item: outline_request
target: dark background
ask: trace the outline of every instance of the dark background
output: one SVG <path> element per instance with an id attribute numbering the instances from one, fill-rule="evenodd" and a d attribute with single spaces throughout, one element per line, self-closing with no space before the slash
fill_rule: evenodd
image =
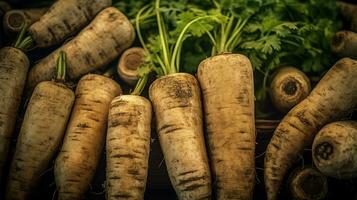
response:
<path id="1" fill-rule="evenodd" d="M 175 193 L 170 183 L 163 158 L 155 128 L 153 122 L 152 127 L 152 140 L 149 165 L 149 173 L 147 183 L 147 187 L 145 195 L 145 199 L 149 200 L 162 199 L 176 199 Z M 264 153 L 267 145 L 272 135 L 273 130 L 260 130 L 257 134 L 256 157 L 256 181 L 254 195 L 254 200 L 266 199 L 263 176 L 264 162 Z M 347 200 L 352 199 L 357 199 L 357 180 L 342 181 L 329 178 L 328 181 L 329 191 L 327 200 L 343 199 Z M 105 168 L 106 163 L 104 149 L 95 175 L 86 195 L 86 199 L 93 200 L 101 200 L 105 199 L 105 190 L 104 186 L 105 180 Z M 53 176 L 53 161 L 47 171 L 42 174 L 41 181 L 30 199 L 46 199 L 51 200 L 52 198 L 56 199 L 56 188 Z M 25 108 L 26 99 L 24 98 L 17 122 L 16 131 L 12 142 L 9 160 L 10 161 L 15 149 L 16 141 L 16 137 L 20 127 Z M 41 5 L 41 2 L 34 0 L 9 0 L 14 8 L 31 7 Z M 29 56 L 32 61 L 37 60 L 48 54 L 58 47 L 53 47 L 49 49 L 29 52 Z M 296 163 L 295 167 L 299 167 L 311 165 L 311 149 L 306 149 L 303 157 Z M 291 199 L 287 187 L 283 186 L 279 199 Z M 115 78 L 120 84 L 127 93 L 130 88 L 119 80 L 117 76 Z M 5 186 L 4 181 L 0 185 L 0 200 L 2 199 Z M 9 44 L 9 38 L 1 37 L 5 44 Z M 109 67 L 115 67 L 118 61 L 114 61 Z M 356 0 L 346 0 L 346 2 L 356 3 Z M 357 120 L 356 112 L 351 118 Z M 279 120 L 282 116 L 278 115 L 275 117 Z M 144 96 L 148 95 L 144 91 Z M 9 166 L 7 166 L 7 171 Z"/>

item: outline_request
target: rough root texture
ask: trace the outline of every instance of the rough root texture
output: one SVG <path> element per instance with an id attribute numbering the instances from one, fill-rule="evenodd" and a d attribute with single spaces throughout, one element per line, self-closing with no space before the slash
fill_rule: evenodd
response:
<path id="1" fill-rule="evenodd" d="M 211 178 L 204 140 L 202 124 L 202 112 L 199 86 L 197 81 L 192 75 L 183 73 L 178 73 L 162 77 L 154 81 L 149 90 L 150 99 L 152 102 L 156 117 L 156 125 L 161 147 L 163 152 L 170 179 L 178 197 L 180 200 L 207 199 L 211 199 Z"/>
<path id="2" fill-rule="evenodd" d="M 340 121 L 331 123 L 325 126 L 319 131 L 314 140 L 312 150 L 313 160 L 317 168 L 323 173 L 329 176 L 340 179 L 351 179 L 357 177 L 357 122 L 351 121 Z"/>
<path id="3" fill-rule="evenodd" d="M 122 199 L 135 200 L 144 200 L 144 196 L 146 185 L 151 137 L 150 138 L 152 110 L 150 101 L 143 97 L 132 95 L 124 95 L 116 98 L 112 101 L 109 113 L 108 122 L 108 128 L 106 148 L 107 163 L 106 176 L 106 192 L 108 200 Z"/>
<path id="4" fill-rule="evenodd" d="M 286 114 L 289 110 L 308 96 L 311 90 L 311 86 L 309 78 L 301 71 L 294 67 L 282 67 L 277 73 L 274 77 L 271 83 L 270 88 L 270 94 L 272 101 L 274 105 L 279 111 Z"/>
<path id="5" fill-rule="evenodd" d="M 303 150 L 307 146 L 311 144 L 314 137 L 318 130 L 324 125 L 335 120 L 344 115 L 357 105 L 357 61 L 347 58 L 340 60 L 329 70 L 312 91 L 309 96 L 293 108 L 283 119 L 276 129 L 266 151 L 265 162 L 265 182 L 268 198 L 269 200 L 273 200 L 277 198 L 278 192 L 285 174 L 292 164 L 297 161 Z"/>
<path id="6" fill-rule="evenodd" d="M 27 83 L 28 90 L 31 91 L 40 81 L 49 80 L 55 75 L 55 68 L 57 59 L 60 51 L 64 51 L 67 56 L 67 74 L 70 79 L 78 78 L 90 72 L 105 66 L 107 64 L 113 60 L 122 52 L 131 45 L 135 37 L 135 33 L 133 27 L 127 17 L 114 7 L 111 7 L 104 10 L 97 15 L 95 19 L 72 40 L 61 47 L 38 63 L 30 70 Z"/>
<path id="7" fill-rule="evenodd" d="M 332 40 L 332 43 L 331 48 L 334 53 L 341 57 L 349 57 L 353 59 L 357 59 L 357 33 L 350 31 L 338 31 L 334 36 Z M 357 13 L 356 16 L 357 18 Z"/>
<path id="8" fill-rule="evenodd" d="M 143 62 L 144 61 L 145 51 L 143 48 L 135 47 L 126 50 L 121 56 L 117 67 L 117 71 L 119 75 L 120 78 L 128 84 L 134 86 L 138 80 L 139 78 L 138 73 L 139 75 L 139 71 L 138 69 Z"/>
<path id="9" fill-rule="evenodd" d="M 70 36 L 75 34 L 91 21 L 100 11 L 107 7 L 111 6 L 111 0 L 59 0 L 54 3 L 45 15 L 42 16 L 39 21 L 30 26 L 28 30 L 30 34 L 34 40 L 37 46 L 43 48 L 48 47 L 52 45 L 57 44 L 63 41 Z"/>
<path id="10" fill-rule="evenodd" d="M 17 49 L 10 47 L 5 47 L 0 49 L 0 178 L 1 180 L 3 168 L 6 161 L 11 137 L 13 133 L 15 123 L 18 109 L 26 79 L 27 72 L 29 68 L 29 61 L 26 55 L 21 51 Z"/>
<path id="11" fill-rule="evenodd" d="M 86 191 L 93 176 L 100 157 L 101 152 L 104 145 L 107 125 L 107 120 L 110 103 L 113 98 L 121 94 L 120 86 L 114 81 L 103 76 L 90 74 L 83 77 L 79 82 L 75 92 L 76 98 L 71 117 L 67 129 L 62 148 L 55 162 L 54 175 L 55 173 L 55 181 L 58 188 L 58 200 L 77 200 L 81 199 Z"/>
<path id="12" fill-rule="evenodd" d="M 202 88 L 203 100 L 207 130 L 208 147 L 214 179 L 214 183 L 215 193 L 218 200 L 228 199 L 243 200 L 252 199 L 255 180 L 255 138 L 256 140 L 254 117 L 254 93 L 253 72 L 251 64 L 248 58 L 242 55 L 236 54 L 223 54 L 206 59 L 199 65 L 198 72 L 198 79 Z"/>
<path id="13" fill-rule="evenodd" d="M 21 27 L 24 22 L 25 22 L 29 25 L 30 25 L 39 20 L 44 13 L 49 9 L 47 8 L 35 8 L 31 9 L 24 9 L 12 10 L 8 12 L 4 15 L 3 23 L 4 31 L 8 36 L 12 37 L 20 32 L 22 27 Z"/>
<path id="14" fill-rule="evenodd" d="M 6 195 L 6 199 L 17 200 L 28 199 L 30 193 L 40 178 L 42 173 L 45 172 L 55 152 L 57 152 L 59 146 L 62 141 L 75 97 L 73 91 L 61 84 L 53 82 L 41 82 L 35 89 L 33 94 L 28 104 L 17 142 L 16 151 L 10 168 L 10 172 L 7 185 Z"/>

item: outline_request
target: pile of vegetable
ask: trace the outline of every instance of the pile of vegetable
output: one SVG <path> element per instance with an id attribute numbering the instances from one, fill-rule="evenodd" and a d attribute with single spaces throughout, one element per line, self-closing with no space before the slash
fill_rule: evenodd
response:
<path id="1" fill-rule="evenodd" d="M 0 199 L 19 200 L 42 198 L 39 191 L 46 175 L 55 187 L 51 192 L 52 199 L 68 200 L 93 199 L 149 199 L 150 180 L 159 179 L 150 173 L 153 167 L 153 149 L 159 145 L 162 153 L 160 157 L 165 164 L 168 177 L 176 197 L 181 200 L 210 199 L 320 199 L 333 198 L 339 193 L 330 186 L 330 180 L 351 180 L 357 177 L 357 127 L 354 111 L 357 106 L 357 49 L 357 5 L 333 0 L 322 1 L 312 0 L 158 0 L 66 0 L 44 1 L 25 7 L 0 1 L 0 15 L 3 21 L 0 47 Z M 103 189 L 96 197 L 88 193 L 93 192 L 91 184 L 97 182 L 98 176 Z M 266 146 L 259 139 L 261 130 L 270 133 Z M 260 169 L 264 174 L 264 183 L 260 182 Z"/>

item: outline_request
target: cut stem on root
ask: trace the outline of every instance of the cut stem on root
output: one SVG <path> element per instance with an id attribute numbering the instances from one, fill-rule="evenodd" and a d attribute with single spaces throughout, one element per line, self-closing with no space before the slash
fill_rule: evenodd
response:
<path id="1" fill-rule="evenodd" d="M 56 73 L 56 81 L 63 82 L 65 82 L 66 70 L 66 56 L 65 52 L 61 51 L 59 54 L 59 56 L 57 60 Z"/>

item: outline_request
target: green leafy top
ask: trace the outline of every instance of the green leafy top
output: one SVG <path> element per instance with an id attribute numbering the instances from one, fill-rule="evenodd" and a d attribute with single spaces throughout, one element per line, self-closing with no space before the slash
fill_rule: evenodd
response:
<path id="1" fill-rule="evenodd" d="M 135 21 L 138 37 L 143 47 L 147 52 L 149 68 L 156 72 L 157 76 L 161 76 L 179 72 L 181 64 L 181 52 L 184 40 L 192 36 L 201 37 L 206 31 L 211 29 L 214 27 L 209 25 L 209 19 L 213 19 L 213 16 L 206 14 L 199 9 L 189 4 L 177 8 L 176 5 L 182 5 L 180 4 L 170 3 L 166 2 L 166 4 L 160 5 L 160 0 L 156 0 L 154 5 L 148 5 L 142 8 L 138 13 Z M 157 33 L 148 34 L 147 41 L 144 40 L 141 29 L 141 23 L 152 16 L 154 12 Z M 205 14 L 199 16 L 192 13 L 198 11 Z M 186 10 L 190 10 L 190 12 L 183 12 Z M 148 71 L 150 70 L 143 69 L 143 71 Z"/>
<path id="2" fill-rule="evenodd" d="M 325 1 L 313 0 L 213 0 L 213 6 L 209 9 L 189 11 L 178 16 L 178 20 L 188 21 L 200 16 L 207 15 L 214 16 L 214 23 L 202 22 L 199 23 L 206 23 L 206 27 L 195 27 L 199 33 L 207 32 L 207 37 L 201 37 L 200 41 L 210 41 L 212 45 L 211 55 L 215 55 L 228 52 L 237 52 L 248 56 L 252 63 L 255 73 L 256 100 L 261 101 L 265 101 L 267 94 L 270 77 L 273 71 L 282 66 L 291 65 L 299 68 L 309 75 L 321 74 L 329 68 L 335 61 L 331 53 L 330 46 L 330 42 L 333 35 L 341 26 L 341 22 L 337 21 L 337 10 L 335 0 L 327 0 Z M 199 44 L 197 40 L 193 45 Z M 193 73 L 196 70 L 190 69 Z"/>
<path id="3" fill-rule="evenodd" d="M 299 68 L 309 75 L 319 75 L 328 69 L 335 61 L 330 49 L 330 41 L 334 33 L 341 27 L 341 22 L 337 18 L 337 9 L 335 0 L 233 0 L 195 0 L 191 1 L 185 0 L 170 1 L 166 0 L 151 2 L 147 0 L 140 9 L 134 8 L 132 13 L 137 13 L 135 23 L 140 41 L 148 53 L 148 57 L 140 71 L 144 74 L 154 70 L 159 76 L 177 72 L 181 69 L 186 72 L 195 73 L 199 62 L 209 55 L 215 55 L 228 52 L 236 52 L 248 56 L 252 63 L 255 73 L 256 100 L 261 101 L 266 100 L 267 89 L 272 72 L 282 66 L 291 65 Z"/>

